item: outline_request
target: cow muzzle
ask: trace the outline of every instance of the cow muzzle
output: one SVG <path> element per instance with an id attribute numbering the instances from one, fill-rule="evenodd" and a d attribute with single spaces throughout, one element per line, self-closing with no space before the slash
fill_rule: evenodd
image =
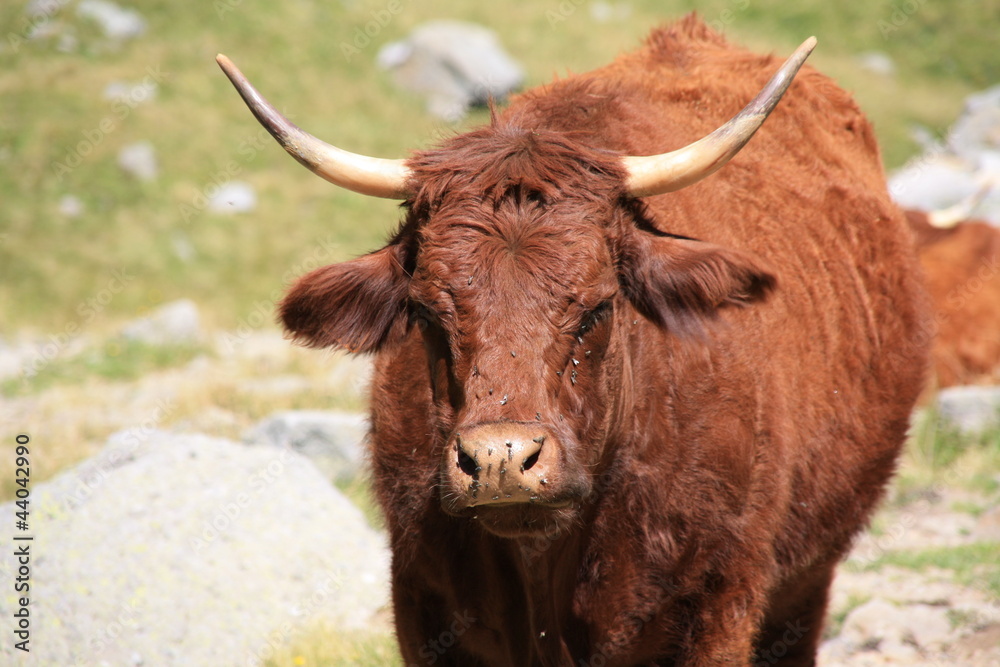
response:
<path id="1" fill-rule="evenodd" d="M 453 434 L 445 451 L 443 470 L 444 482 L 450 493 L 444 499 L 446 504 L 455 510 L 479 506 L 493 506 L 509 504 L 534 504 L 556 507 L 569 505 L 569 501 L 557 498 L 561 456 L 559 440 L 547 429 L 537 424 L 498 422 L 477 425 L 459 429 Z"/>

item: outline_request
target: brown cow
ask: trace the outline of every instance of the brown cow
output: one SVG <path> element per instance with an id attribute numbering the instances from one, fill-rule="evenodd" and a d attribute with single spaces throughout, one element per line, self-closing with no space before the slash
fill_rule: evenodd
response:
<path id="1" fill-rule="evenodd" d="M 912 210 L 905 213 L 916 237 L 919 257 L 927 278 L 928 289 L 934 306 L 933 384 L 938 388 L 964 384 L 984 383 L 1000 383 L 1000 230 L 982 221 L 965 221 L 948 228 L 940 228 L 930 224 L 927 213 Z"/>
<path id="2" fill-rule="evenodd" d="M 726 169 L 696 185 L 738 150 L 773 105 L 810 48 L 804 45 L 744 113 L 702 142 L 688 146 L 739 110 L 776 68 L 776 60 L 733 48 L 693 16 L 652 34 L 643 48 L 602 69 L 527 92 L 485 126 L 402 161 L 379 161 L 325 145 L 281 118 L 222 56 L 222 64 L 258 117 L 300 162 L 340 185 L 368 194 L 405 197 L 405 219 L 387 246 L 366 256 L 309 273 L 287 295 L 280 312 L 287 329 L 303 343 L 376 353 L 371 408 L 371 453 L 375 487 L 391 536 L 393 593 L 398 640 L 407 665 L 562 666 L 813 664 L 834 567 L 870 515 L 894 467 L 926 367 L 926 340 L 908 336 L 928 324 L 907 222 L 888 198 L 872 129 L 847 94 L 814 70 L 804 70 L 759 136 Z"/>

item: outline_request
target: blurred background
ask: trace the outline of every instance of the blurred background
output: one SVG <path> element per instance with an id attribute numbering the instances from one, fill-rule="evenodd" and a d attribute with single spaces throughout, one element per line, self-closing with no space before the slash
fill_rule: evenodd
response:
<path id="1" fill-rule="evenodd" d="M 381 246 L 400 218 L 398 204 L 342 191 L 306 172 L 264 134 L 215 63 L 216 53 L 226 53 L 276 106 L 308 131 L 349 151 L 396 158 L 489 119 L 487 111 L 441 114 L 379 64 L 395 57 L 383 49 L 432 19 L 459 19 L 489 27 L 521 70 L 524 88 L 599 66 L 639 45 L 652 27 L 696 10 L 708 24 L 752 50 L 787 55 L 809 34 L 820 40 L 810 63 L 853 93 L 875 125 L 887 171 L 900 169 L 945 138 L 971 95 L 1000 83 L 1000 0 L 830 2 L 823 0 L 569 0 L 486 2 L 387 0 L 115 0 L 7 0 L 0 7 L 0 418 L 0 450 L 13 452 L 15 433 L 31 434 L 33 484 L 40 485 L 99 454 L 113 433 L 130 433 L 144 443 L 155 432 L 192 432 L 243 441 L 277 412 L 320 410 L 351 416 L 364 413 L 367 364 L 341 355 L 293 348 L 274 323 L 273 305 L 294 277 Z M 988 648 L 1000 644 L 1000 597 L 999 430 L 965 433 L 940 421 L 932 410 L 918 428 L 880 529 L 887 535 L 902 524 L 906 536 L 855 566 L 856 587 L 841 593 L 829 637 L 835 641 L 853 611 L 872 603 L 871 587 L 927 589 L 918 572 L 943 570 L 940 585 L 977 594 L 983 607 L 962 607 L 945 592 L 948 627 L 933 646 L 898 636 L 902 665 L 956 647 L 968 635 Z M 344 635 L 313 619 L 256 657 L 270 664 L 395 664 L 385 609 L 362 621 L 369 633 Z M 378 533 L 379 521 L 360 468 L 320 468 Z M 0 502 L 15 498 L 13 453 L 0 460 Z M 889 583 L 868 578 L 886 569 L 903 573 Z M 927 600 L 890 600 L 896 609 Z M 72 614 L 64 609 L 61 624 L 72 625 Z"/>

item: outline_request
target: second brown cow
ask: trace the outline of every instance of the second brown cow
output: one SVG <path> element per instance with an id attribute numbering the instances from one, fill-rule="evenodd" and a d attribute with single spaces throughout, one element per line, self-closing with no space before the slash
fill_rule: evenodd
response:
<path id="1" fill-rule="evenodd" d="M 924 270 L 934 309 L 934 320 L 929 335 L 934 335 L 932 388 L 940 388 L 964 384 L 1000 384 L 1000 230 L 983 221 L 967 220 L 945 228 L 932 225 L 927 214 L 919 211 L 907 211 L 906 216 L 915 234 L 920 261 Z"/>

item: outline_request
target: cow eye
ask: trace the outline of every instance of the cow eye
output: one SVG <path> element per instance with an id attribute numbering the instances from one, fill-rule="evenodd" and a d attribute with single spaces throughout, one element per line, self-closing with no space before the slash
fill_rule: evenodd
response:
<path id="1" fill-rule="evenodd" d="M 604 301 L 586 314 L 582 320 L 576 336 L 580 339 L 610 313 L 612 309 L 612 305 L 611 301 Z"/>
<path id="2" fill-rule="evenodd" d="M 438 324 L 438 319 L 434 313 L 427 307 L 422 304 L 414 302 L 411 306 L 411 316 L 410 314 L 411 323 L 415 323 L 419 327 L 421 331 L 426 331 L 429 326 Z"/>

